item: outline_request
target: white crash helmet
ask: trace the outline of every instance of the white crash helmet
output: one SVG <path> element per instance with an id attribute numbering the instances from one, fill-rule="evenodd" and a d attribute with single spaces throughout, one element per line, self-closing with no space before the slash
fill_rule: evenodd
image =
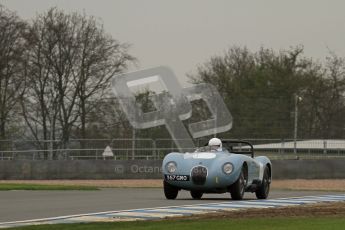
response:
<path id="1" fill-rule="evenodd" d="M 213 138 L 209 140 L 208 145 L 209 146 L 213 149 L 217 150 L 218 151 L 222 151 L 222 141 L 218 138 Z"/>

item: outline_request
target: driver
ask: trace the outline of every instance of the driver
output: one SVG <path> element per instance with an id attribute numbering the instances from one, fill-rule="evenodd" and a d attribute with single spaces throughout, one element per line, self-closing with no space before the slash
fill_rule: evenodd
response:
<path id="1" fill-rule="evenodd" d="M 222 141 L 218 138 L 213 138 L 209 140 L 208 145 L 209 146 L 211 150 L 218 151 L 222 151 Z"/>

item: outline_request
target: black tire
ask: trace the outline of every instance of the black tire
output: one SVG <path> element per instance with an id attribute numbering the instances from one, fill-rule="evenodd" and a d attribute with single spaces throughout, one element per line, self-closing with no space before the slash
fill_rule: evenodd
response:
<path id="1" fill-rule="evenodd" d="M 256 195 L 257 199 L 266 199 L 268 197 L 270 189 L 270 184 L 271 180 L 269 170 L 269 169 L 266 165 L 264 172 L 263 179 L 260 186 L 259 187 L 256 191 Z"/>
<path id="2" fill-rule="evenodd" d="M 176 199 L 176 198 L 178 194 L 178 188 L 175 187 L 171 185 L 165 181 L 163 181 L 164 192 L 166 199 Z"/>
<path id="3" fill-rule="evenodd" d="M 247 175 L 245 170 L 247 169 L 244 167 L 243 166 L 239 177 L 236 182 L 232 185 L 231 184 L 230 190 L 231 196 L 233 200 L 242 200 L 244 195 L 245 190 L 247 183 L 247 179 L 245 175 Z"/>
<path id="4" fill-rule="evenodd" d="M 190 191 L 190 193 L 193 199 L 197 199 L 198 200 L 199 198 L 200 200 L 203 195 L 204 194 L 200 191 L 199 191 L 194 190 Z"/>

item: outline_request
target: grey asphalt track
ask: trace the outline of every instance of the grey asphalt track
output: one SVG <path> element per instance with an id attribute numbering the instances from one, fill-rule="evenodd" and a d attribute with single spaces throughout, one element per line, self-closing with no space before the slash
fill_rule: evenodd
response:
<path id="1" fill-rule="evenodd" d="M 162 189 L 156 188 L 115 188 L 113 189 L 102 189 L 99 191 L 0 191 L 0 222 L 34 219 L 96 212 L 122 210 L 142 208 L 185 205 L 194 204 L 220 202 L 228 201 L 231 195 L 227 194 L 205 194 L 202 200 L 192 200 L 188 191 L 181 191 L 176 200 L 166 200 L 163 193 Z M 301 196 L 329 194 L 335 194 L 334 192 L 294 191 L 281 191 L 273 190 L 270 194 L 269 198 L 277 198 Z M 245 193 L 245 199 L 256 199 L 253 193 Z"/>

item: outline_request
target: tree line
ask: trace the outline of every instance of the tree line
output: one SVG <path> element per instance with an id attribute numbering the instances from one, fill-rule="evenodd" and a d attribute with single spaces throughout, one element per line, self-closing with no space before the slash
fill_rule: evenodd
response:
<path id="1" fill-rule="evenodd" d="M 213 84 L 217 87 L 231 112 L 234 119 L 233 129 L 222 136 L 232 138 L 293 138 L 296 115 L 298 119 L 298 138 L 345 138 L 345 59 L 331 52 L 323 63 L 303 56 L 303 47 L 299 46 L 277 52 L 263 47 L 258 52 L 253 52 L 244 47 L 235 46 L 228 49 L 223 55 L 215 56 L 202 65 L 198 67 L 196 73 L 188 76 L 192 83 L 206 82 Z M 294 114 L 297 106 L 298 113 Z"/>
<path id="2" fill-rule="evenodd" d="M 105 31 L 101 22 L 93 17 L 78 13 L 67 13 L 56 8 L 52 8 L 30 20 L 25 21 L 1 5 L 0 8 L 0 140 L 13 139 L 34 139 L 41 149 L 48 149 L 49 140 L 58 140 L 53 148 L 65 148 L 70 139 L 133 138 L 133 131 L 117 101 L 110 92 L 110 80 L 114 75 L 128 70 L 128 66 L 136 62 L 136 58 L 129 54 L 129 44 L 119 42 Z M 322 62 L 304 56 L 302 46 L 278 51 L 262 47 L 259 51 L 254 52 L 245 47 L 234 46 L 225 51 L 223 55 L 214 56 L 198 67 L 194 73 L 189 75 L 190 82 L 194 84 L 205 82 L 215 85 L 225 101 L 234 119 L 233 129 L 218 136 L 230 138 L 293 138 L 296 106 L 298 108 L 298 138 L 345 138 L 345 59 L 332 53 Z M 185 124 L 206 119 L 211 115 L 202 101 L 195 101 L 193 105 L 193 116 Z M 150 138 L 170 138 L 164 126 L 147 130 L 136 130 L 135 137 Z M 150 91 L 136 96 L 143 109 L 152 106 L 150 99 Z"/>
<path id="3" fill-rule="evenodd" d="M 136 59 L 128 53 L 128 44 L 119 42 L 106 33 L 101 23 L 93 17 L 77 13 L 66 13 L 56 8 L 52 8 L 29 21 L 22 20 L 14 13 L 0 5 L 0 140 L 11 139 L 62 140 L 57 147 L 65 147 L 71 137 L 88 138 L 88 118 L 92 113 L 96 113 L 98 105 L 102 102 L 104 97 L 109 94 L 110 80 L 114 75 L 123 72 Z M 41 148 L 46 149 L 48 142 L 39 142 Z"/>

